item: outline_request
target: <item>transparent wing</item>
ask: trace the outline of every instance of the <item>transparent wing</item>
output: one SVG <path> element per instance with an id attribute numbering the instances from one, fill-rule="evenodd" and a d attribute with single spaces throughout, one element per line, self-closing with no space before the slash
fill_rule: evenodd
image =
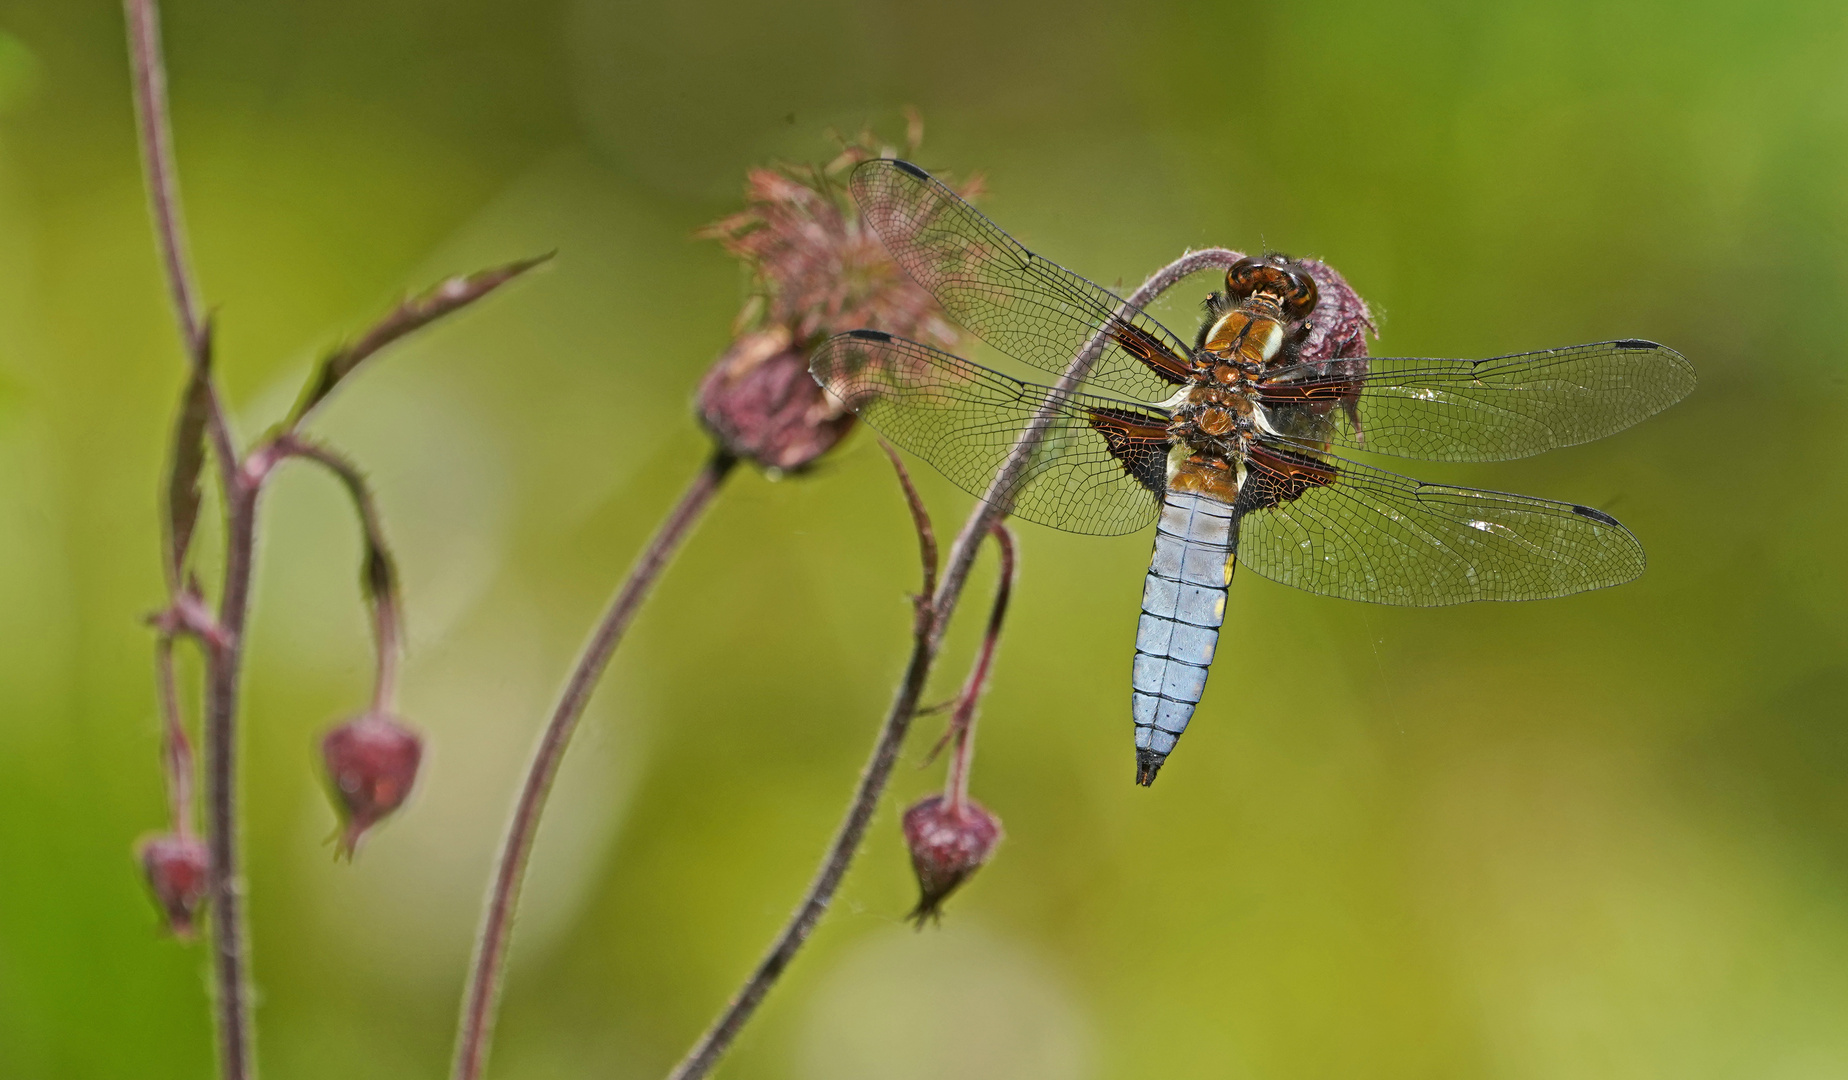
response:
<path id="1" fill-rule="evenodd" d="M 1638 540 L 1612 517 L 1588 507 L 1507 493 L 1421 482 L 1354 462 L 1276 445 L 1258 444 L 1248 459 L 1249 472 L 1239 497 L 1238 560 L 1262 576 L 1315 593 L 1391 605 L 1438 606 L 1481 600 L 1522 600 L 1552 597 L 1628 582 L 1644 571 L 1644 554 Z"/>
<path id="2" fill-rule="evenodd" d="M 1258 390 L 1279 433 L 1298 440 L 1425 460 L 1475 461 L 1512 459 L 1599 439 L 1635 424 L 1687 396 L 1697 382 L 1692 365 L 1676 351 L 1652 342 L 1632 338 L 1479 360 L 1368 357 L 1294 366 L 1271 377 Z"/>
<path id="3" fill-rule="evenodd" d="M 947 187 L 909 162 L 878 158 L 858 165 L 849 183 L 862 214 L 902 268 L 937 299 L 952 318 L 991 345 L 1036 368 L 1063 376 L 1079 351 L 1101 333 L 1108 339 L 1089 372 L 1089 383 L 1139 401 L 1165 400 L 1184 377 L 1191 353 L 1186 343 L 1145 313 L 1099 285 L 1029 251 Z"/>
<path id="4" fill-rule="evenodd" d="M 1020 382 L 939 350 L 874 331 L 857 331 L 832 338 L 815 354 L 810 369 L 820 384 L 896 445 L 923 458 L 966 492 L 1006 505 L 1020 518 L 1076 533 L 1115 535 L 1139 530 L 1153 521 L 1158 511 L 1157 491 L 1167 454 L 1166 417 L 1116 400 L 1079 394 L 1058 395 L 1052 388 Z M 1044 437 L 1009 483 L 993 491 L 998 473 L 1030 425 L 1043 416 Z"/>

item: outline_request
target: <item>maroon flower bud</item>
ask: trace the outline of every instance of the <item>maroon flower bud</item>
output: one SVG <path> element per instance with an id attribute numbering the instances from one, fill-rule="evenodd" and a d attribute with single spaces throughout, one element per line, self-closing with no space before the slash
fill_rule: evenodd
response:
<path id="1" fill-rule="evenodd" d="M 205 844 L 195 837 L 162 834 L 144 839 L 137 846 L 137 855 L 152 893 L 163 913 L 168 931 L 177 937 L 189 940 L 194 936 L 196 918 L 206 898 L 209 874 L 209 854 Z"/>
<path id="2" fill-rule="evenodd" d="M 999 819 L 973 800 L 965 799 L 958 808 L 941 795 L 932 795 L 911 806 L 903 816 L 903 831 L 920 887 L 920 900 L 909 917 L 921 925 L 925 918 L 939 918 L 942 901 L 987 861 L 1003 834 Z"/>
<path id="3" fill-rule="evenodd" d="M 735 456 L 756 462 L 759 466 L 784 472 L 799 470 L 830 449 L 852 426 L 854 416 L 829 400 L 809 372 L 808 353 L 792 345 L 788 331 L 777 327 L 745 334 L 737 339 L 705 376 L 696 399 L 700 418 L 716 440 Z"/>
<path id="4" fill-rule="evenodd" d="M 331 789 L 344 826 L 339 843 L 340 852 L 351 858 L 362 835 L 374 824 L 397 809 L 404 801 L 414 784 L 423 750 L 420 736 L 389 713 L 371 712 L 348 721 L 330 731 L 322 740 L 322 750 Z"/>

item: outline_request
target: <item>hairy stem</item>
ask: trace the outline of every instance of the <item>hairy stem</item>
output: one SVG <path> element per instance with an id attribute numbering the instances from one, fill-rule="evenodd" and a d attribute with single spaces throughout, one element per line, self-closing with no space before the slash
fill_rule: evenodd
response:
<path id="1" fill-rule="evenodd" d="M 137 123 L 151 215 L 159 245 L 165 274 L 186 352 L 195 370 L 209 372 L 211 360 L 211 328 L 200 303 L 192 275 L 173 150 L 165 67 L 161 44 L 159 13 L 156 0 L 124 0 Z M 229 426 L 216 390 L 208 387 L 209 431 L 224 475 L 229 478 L 237 460 Z"/>
<path id="2" fill-rule="evenodd" d="M 981 647 L 957 701 L 946 736 L 953 740 L 952 755 L 946 778 L 945 799 L 952 811 L 960 813 L 967 799 L 969 777 L 974 748 L 973 734 L 979 700 L 986 687 L 1010 599 L 1016 566 L 1015 543 L 1011 532 L 1004 523 L 997 522 L 992 531 L 1000 556 L 996 593 Z"/>
<path id="3" fill-rule="evenodd" d="M 246 1080 L 254 1075 L 254 1033 L 251 1027 L 247 935 L 242 906 L 236 804 L 236 720 L 245 621 L 253 556 L 257 482 L 244 475 L 217 391 L 210 383 L 211 336 L 190 272 L 174 162 L 157 7 L 154 0 L 124 0 L 135 105 L 151 213 L 175 312 L 195 379 L 205 379 L 206 429 L 220 467 L 227 517 L 225 577 L 214 640 L 207 643 L 207 687 L 202 728 L 213 957 L 220 1075 L 225 1080 Z M 181 589 L 176 566 L 172 586 Z"/>
<path id="4" fill-rule="evenodd" d="M 799 950 L 830 903 L 858 849 L 912 721 L 948 622 L 959 600 L 981 542 L 1011 509 L 998 493 L 1008 489 L 1043 436 L 1052 408 L 1082 382 L 1109 339 L 1101 329 L 1078 353 L 1057 386 L 1044 415 L 1030 422 L 1005 460 L 988 495 L 972 511 L 952 545 L 948 563 L 933 594 L 932 617 L 917 622 L 928 631 L 915 634 L 910 660 L 842 821 L 806 894 L 741 988 L 674 1070 L 667 1080 L 699 1080 L 709 1074 Z M 1187 276 L 1202 269 L 1231 266 L 1242 254 L 1216 248 L 1190 252 L 1155 273 L 1125 301 L 1129 307 L 1142 308 Z"/>
<path id="5" fill-rule="evenodd" d="M 897 474 L 918 534 L 924 591 L 917 599 L 912 651 L 905 673 L 850 802 L 848 810 L 809 889 L 744 986 L 671 1074 L 669 1080 L 706 1076 L 715 1065 L 818 923 L 855 856 L 918 708 L 936 652 L 938 637 L 935 626 L 938 610 L 931 586 L 937 581 L 938 557 L 934 528 L 906 468 L 892 447 L 881 443 Z"/>
<path id="6" fill-rule="evenodd" d="M 194 764 L 193 751 L 183 722 L 174 676 L 173 635 L 163 631 L 156 641 L 156 671 L 158 702 L 163 724 L 163 764 L 167 779 L 171 821 L 174 833 L 181 838 L 190 838 L 195 832 L 193 803 Z"/>
<path id="7" fill-rule="evenodd" d="M 274 439 L 272 454 L 297 457 L 319 464 L 333 474 L 348 491 L 361 527 L 365 547 L 362 583 L 373 620 L 376 653 L 375 680 L 371 711 L 382 714 L 392 711 L 402 653 L 402 605 L 399 593 L 395 563 L 385 539 L 381 517 L 371 488 L 357 465 L 338 452 L 288 429 Z"/>
<path id="8" fill-rule="evenodd" d="M 517 802 L 499 858 L 475 948 L 463 1004 L 452 1076 L 457 1080 L 477 1080 L 484 1068 L 520 890 L 545 803 L 570 739 L 604 668 L 665 565 L 669 562 L 738 460 L 724 451 L 715 451 L 680 499 L 620 587 L 577 662 L 539 742 Z"/>
<path id="9" fill-rule="evenodd" d="M 250 581 L 253 567 L 258 482 L 243 478 L 242 474 L 227 495 L 227 530 L 224 578 L 218 620 L 224 643 L 208 650 L 208 678 L 203 727 L 206 814 L 210 862 L 209 888 L 221 1075 L 226 1080 L 243 1080 L 254 1076 L 254 1031 L 251 1020 L 248 935 L 243 906 L 237 802 L 237 720 Z"/>

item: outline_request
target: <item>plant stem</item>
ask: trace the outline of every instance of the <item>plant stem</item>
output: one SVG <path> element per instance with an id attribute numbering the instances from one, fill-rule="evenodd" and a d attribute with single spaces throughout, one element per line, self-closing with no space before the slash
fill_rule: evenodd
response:
<path id="1" fill-rule="evenodd" d="M 243 1080 L 254 1076 L 254 1035 L 250 1013 L 248 930 L 243 913 L 237 804 L 237 720 L 250 581 L 253 567 L 256 508 L 260 484 L 239 473 L 233 487 L 226 492 L 227 526 L 225 571 L 218 620 L 225 644 L 208 649 L 208 684 L 203 723 L 206 817 L 211 869 L 209 887 L 221 1074 L 224 1080 Z"/>
<path id="2" fill-rule="evenodd" d="M 673 1080 L 707 1075 L 818 923 L 851 864 L 894 765 L 926 685 L 939 638 L 936 629 L 938 607 L 931 588 L 937 580 L 938 555 L 933 526 L 906 468 L 891 446 L 881 443 L 899 479 L 918 534 L 924 591 L 917 599 L 912 652 L 906 671 L 838 831 L 807 893 L 741 990 L 669 1076 Z"/>
<path id="3" fill-rule="evenodd" d="M 998 522 L 992 530 L 1000 555 L 996 593 L 980 651 L 958 698 L 946 736 L 953 739 L 952 758 L 946 775 L 945 798 L 951 810 L 960 813 L 967 801 L 969 776 L 974 747 L 973 733 L 979 700 L 986 686 L 1010 599 L 1016 564 L 1015 546 L 1012 534 L 1005 524 Z"/>
<path id="4" fill-rule="evenodd" d="M 173 634 L 163 631 L 156 641 L 156 672 L 158 703 L 163 723 L 163 764 L 167 779 L 171 820 L 174 833 L 181 838 L 190 838 L 195 831 L 193 800 L 194 761 L 192 748 L 182 720 L 174 677 Z"/>
<path id="5" fill-rule="evenodd" d="M 151 214 L 175 311 L 186 352 L 195 370 L 210 372 L 211 328 L 198 299 L 198 291 L 192 277 L 174 157 L 157 0 L 124 0 L 137 123 Z M 209 430 L 224 476 L 228 479 L 237 459 L 228 423 L 215 389 L 208 390 Z"/>
<path id="6" fill-rule="evenodd" d="M 268 457 L 298 457 L 322 465 L 346 487 L 360 523 L 365 550 L 362 577 L 363 587 L 373 620 L 376 656 L 374 689 L 370 711 L 381 715 L 393 711 L 398 675 L 403 652 L 401 603 L 394 560 L 385 539 L 382 522 L 371 487 L 357 465 L 333 449 L 287 429 L 274 437 L 264 455 Z"/>
<path id="7" fill-rule="evenodd" d="M 862 839 L 916 711 L 950 617 L 956 607 L 981 542 L 1011 510 L 1001 495 L 1029 460 L 1057 404 L 1081 383 L 1109 339 L 1101 330 L 1077 353 L 1044 409 L 1022 433 L 983 500 L 972 511 L 952 545 L 949 558 L 934 595 L 931 618 L 918 620 L 929 632 L 915 634 L 910 661 L 842 821 L 806 894 L 742 987 L 673 1071 L 667 1080 L 698 1080 L 708 1075 L 809 936 L 844 877 Z M 1230 266 L 1244 256 L 1239 253 L 1216 247 L 1188 253 L 1155 273 L 1125 301 L 1132 307 L 1143 307 L 1185 277 L 1202 269 Z"/>
<path id="8" fill-rule="evenodd" d="M 455 1080 L 477 1080 L 484 1069 L 519 893 L 545 803 L 568 744 L 596 684 L 620 640 L 660 574 L 738 460 L 722 450 L 713 453 L 632 568 L 585 647 L 541 737 L 521 790 L 500 855 L 471 964 L 452 1073 Z"/>
<path id="9" fill-rule="evenodd" d="M 255 511 L 260 480 L 244 473 L 217 391 L 210 383 L 212 329 L 202 313 L 189 268 L 173 152 L 157 7 L 154 0 L 124 0 L 137 120 L 151 212 L 182 337 L 195 378 L 206 378 L 207 428 L 219 465 L 227 513 L 225 576 L 215 641 L 206 644 L 208 679 L 202 735 L 205 775 L 206 822 L 210 860 L 208 891 L 211 913 L 220 1073 L 223 1080 L 247 1080 L 254 1075 L 254 1037 L 250 1017 L 247 929 L 243 917 L 236 807 L 236 721 L 245 622 L 254 549 Z"/>

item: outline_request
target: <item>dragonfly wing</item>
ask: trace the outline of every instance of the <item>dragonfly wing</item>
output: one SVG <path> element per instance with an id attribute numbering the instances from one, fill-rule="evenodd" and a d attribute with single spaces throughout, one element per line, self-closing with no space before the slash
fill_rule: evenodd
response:
<path id="1" fill-rule="evenodd" d="M 1318 594 L 1402 606 L 1438 606 L 1481 600 L 1522 600 L 1554 597 L 1627 582 L 1644 571 L 1644 553 L 1638 540 L 1611 516 L 1585 506 L 1513 494 L 1422 482 L 1347 460 L 1276 444 L 1257 444 L 1246 462 L 1249 470 L 1239 495 L 1238 560 L 1262 576 Z"/>
<path id="2" fill-rule="evenodd" d="M 1514 459 L 1599 439 L 1622 430 L 1674 404 L 1693 390 L 1696 380 L 1692 365 L 1674 349 L 1634 338 L 1478 360 L 1367 357 L 1329 363 L 1294 365 L 1262 383 L 1258 392 L 1278 432 L 1292 439 L 1424 460 L 1477 461 Z"/>
<path id="3" fill-rule="evenodd" d="M 819 383 L 893 443 L 927 461 L 963 490 L 1006 506 L 1015 516 L 1071 532 L 1102 535 L 1126 534 L 1148 526 L 1157 515 L 1168 450 L 1167 417 L 1116 399 L 1071 393 L 1015 380 L 928 346 L 872 331 L 856 331 L 830 339 L 814 356 L 810 368 Z M 1039 433 L 1038 444 L 1004 483 L 996 484 L 999 473 L 1030 428 Z"/>
<path id="4" fill-rule="evenodd" d="M 1089 383 L 1142 402 L 1165 399 L 1186 376 L 1191 354 L 1187 344 L 1154 319 L 1106 289 L 1028 250 L 959 196 L 914 164 L 890 159 L 874 159 L 856 166 L 849 184 L 865 221 L 873 228 L 900 266 L 939 301 L 952 318 L 989 344 L 1033 367 L 1064 376 L 1081 350 L 1095 340 L 1102 347 L 1088 371 Z"/>

